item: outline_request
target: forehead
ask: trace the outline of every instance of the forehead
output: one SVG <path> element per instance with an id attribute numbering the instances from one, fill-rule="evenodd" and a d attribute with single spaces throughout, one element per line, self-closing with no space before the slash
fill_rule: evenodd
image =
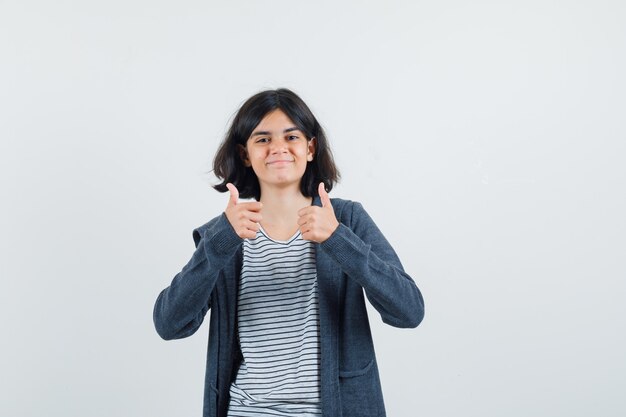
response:
<path id="1" fill-rule="evenodd" d="M 258 131 L 269 131 L 272 133 L 281 133 L 278 131 L 283 131 L 284 129 L 294 127 L 298 128 L 293 121 L 280 109 L 275 109 L 264 116 L 263 118 L 255 128 L 252 134 Z"/>

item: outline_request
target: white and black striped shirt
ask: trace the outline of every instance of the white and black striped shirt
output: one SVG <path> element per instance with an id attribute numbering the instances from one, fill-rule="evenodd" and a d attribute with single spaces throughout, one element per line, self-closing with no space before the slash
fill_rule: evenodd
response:
<path id="1" fill-rule="evenodd" d="M 238 298 L 238 318 L 239 336 L 243 359 L 235 381 L 231 384 L 228 417 L 249 416 L 321 416 L 320 401 L 320 366 L 319 313 L 314 242 L 303 240 L 299 231 L 287 241 L 274 240 L 261 228 L 254 239 L 245 239 L 243 245 L 243 259 Z"/>

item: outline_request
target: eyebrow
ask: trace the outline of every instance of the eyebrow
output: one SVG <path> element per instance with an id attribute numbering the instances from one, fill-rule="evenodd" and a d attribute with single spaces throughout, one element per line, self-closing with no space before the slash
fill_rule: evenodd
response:
<path id="1" fill-rule="evenodd" d="M 269 135 L 272 133 L 268 131 L 256 131 L 251 134 L 251 138 L 252 136 L 263 135 Z M 295 127 L 291 127 L 284 130 L 283 133 L 287 133 L 293 131 L 300 131 L 300 129 L 299 128 L 294 126 Z"/>

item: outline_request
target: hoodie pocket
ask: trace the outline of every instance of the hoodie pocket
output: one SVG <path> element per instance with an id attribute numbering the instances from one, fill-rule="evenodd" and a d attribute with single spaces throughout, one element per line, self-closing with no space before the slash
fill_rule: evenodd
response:
<path id="1" fill-rule="evenodd" d="M 377 370 L 374 358 L 369 363 L 360 369 L 346 370 L 340 370 L 339 377 L 340 402 L 341 406 L 342 417 L 380 417 L 385 415 L 384 406 Z"/>
<path id="2" fill-rule="evenodd" d="M 373 359 L 369 361 L 369 363 L 362 368 L 361 369 L 349 370 L 339 370 L 339 377 L 342 378 L 348 378 L 360 376 L 365 374 L 369 371 L 372 366 L 374 362 L 374 358 Z"/>

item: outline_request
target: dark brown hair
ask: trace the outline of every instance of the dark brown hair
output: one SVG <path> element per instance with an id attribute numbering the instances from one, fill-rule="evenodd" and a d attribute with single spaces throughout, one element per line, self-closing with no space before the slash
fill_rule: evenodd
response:
<path id="1" fill-rule="evenodd" d="M 256 175 L 251 167 L 246 167 L 243 163 L 237 145 L 245 146 L 248 139 L 254 129 L 268 113 L 278 109 L 282 110 L 305 135 L 307 140 L 316 139 L 316 147 L 313 160 L 308 163 L 300 185 L 301 193 L 308 198 L 318 194 L 317 188 L 320 182 L 324 182 L 326 191 L 330 192 L 334 184 L 339 180 L 340 175 L 336 166 L 323 129 L 303 100 L 288 88 L 262 91 L 249 98 L 238 111 L 228 131 L 215 156 L 213 163 L 213 172 L 222 182 L 212 187 L 220 192 L 228 191 L 226 184 L 230 182 L 236 186 L 241 198 L 254 198 L 260 200 L 260 186 Z"/>

